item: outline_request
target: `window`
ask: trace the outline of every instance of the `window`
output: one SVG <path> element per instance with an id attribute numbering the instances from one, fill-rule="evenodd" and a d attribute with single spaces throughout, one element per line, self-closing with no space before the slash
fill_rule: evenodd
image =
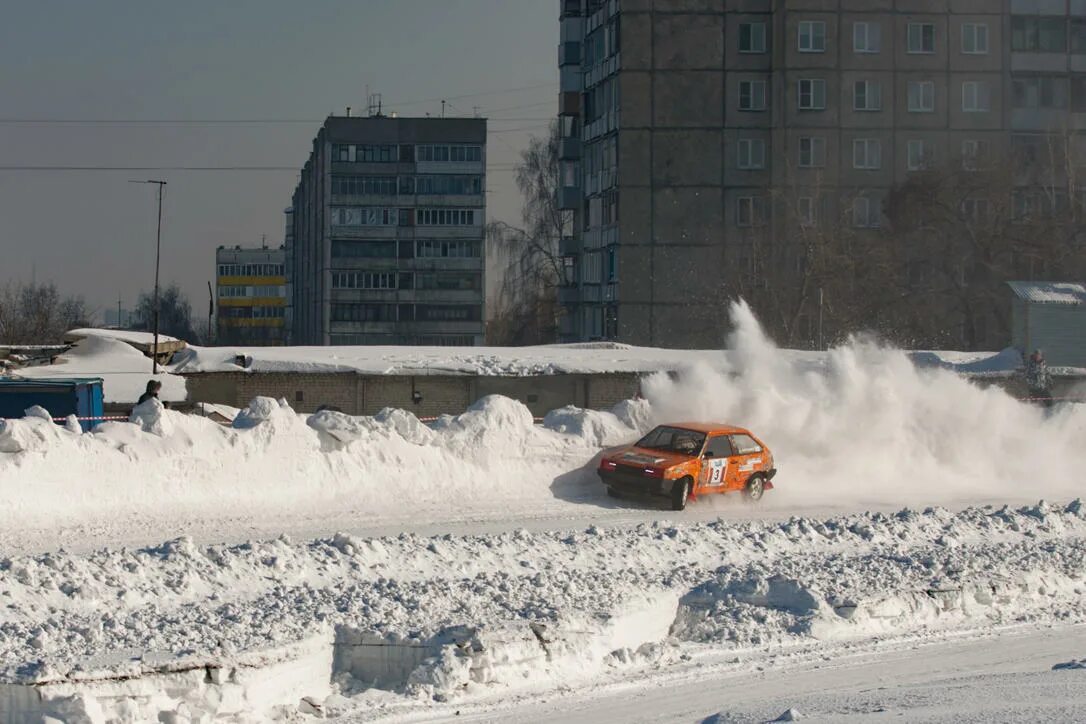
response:
<path id="1" fill-rule="evenodd" d="M 754 80 L 750 81 L 740 81 L 739 86 L 739 110 L 746 111 L 762 111 L 766 109 L 766 102 L 767 98 L 766 87 L 766 81 L 762 80 Z"/>
<path id="2" fill-rule="evenodd" d="M 347 162 L 352 160 L 352 147 L 349 145 L 341 145 L 337 144 L 332 146 L 332 160 L 338 162 Z"/>
<path id="3" fill-rule="evenodd" d="M 1077 54 L 1086 54 L 1086 18 L 1073 18 L 1071 21 L 1071 52 Z"/>
<path id="4" fill-rule="evenodd" d="M 1012 16 L 1012 51 L 1029 52 L 1064 53 L 1067 49 L 1067 19 L 1062 17 Z"/>
<path id="5" fill-rule="evenodd" d="M 970 23 L 964 23 L 961 28 L 962 34 L 962 47 L 961 52 L 964 54 L 988 54 L 988 28 L 987 24 Z"/>
<path id="6" fill-rule="evenodd" d="M 416 275 L 416 289 L 423 290 L 443 290 L 450 291 L 465 290 L 470 291 L 480 289 L 481 282 L 479 273 L 465 272 L 461 273 L 420 273 Z"/>
<path id="7" fill-rule="evenodd" d="M 859 228 L 878 228 L 881 223 L 881 201 L 878 199 L 861 196 L 853 199 L 852 208 L 853 226 Z"/>
<path id="8" fill-rule="evenodd" d="M 395 162 L 398 157 L 398 151 L 396 145 L 359 145 L 355 147 L 355 160 L 359 162 L 382 163 Z"/>
<path id="9" fill-rule="evenodd" d="M 479 242 L 463 240 L 421 240 L 416 242 L 416 257 L 421 258 L 474 258 L 479 256 Z"/>
<path id="10" fill-rule="evenodd" d="M 724 458 L 731 457 L 734 453 L 730 438 L 726 435 L 717 435 L 709 438 L 706 446 L 704 455 L 707 457 Z"/>
<path id="11" fill-rule="evenodd" d="M 476 211 L 472 209 L 418 208 L 416 214 L 418 226 L 474 226 L 476 222 Z"/>
<path id="12" fill-rule="evenodd" d="M 331 251 L 333 259 L 340 258 L 395 258 L 397 254 L 396 241 L 361 241 L 333 240 Z"/>
<path id="13" fill-rule="evenodd" d="M 854 85 L 854 110 L 859 111 L 879 111 L 881 108 L 881 84 L 876 81 L 857 81 Z"/>
<path id="14" fill-rule="evenodd" d="M 765 53 L 767 50 L 766 37 L 766 23 L 762 22 L 752 22 L 739 24 L 739 53 Z"/>
<path id="15" fill-rule="evenodd" d="M 962 85 L 962 108 L 963 112 L 986 112 L 990 110 L 990 95 L 987 83 L 978 81 L 965 81 Z"/>
<path id="16" fill-rule="evenodd" d="M 332 303 L 331 308 L 331 322 L 383 322 L 396 321 L 397 306 L 393 304 L 340 304 Z"/>
<path id="17" fill-rule="evenodd" d="M 337 195 L 396 195 L 398 191 L 397 176 L 333 176 L 331 182 L 332 194 Z"/>
<path id="18" fill-rule="evenodd" d="M 482 193 L 482 176 L 444 175 L 425 175 L 416 177 L 415 182 L 415 193 L 419 195 L 477 195 Z"/>
<path id="19" fill-rule="evenodd" d="M 283 276 L 284 272 L 284 264 L 221 264 L 218 266 L 219 276 L 229 277 L 244 276 Z"/>
<path id="20" fill-rule="evenodd" d="M 766 219 L 765 199 L 762 197 L 748 197 L 737 197 L 737 210 L 736 225 L 742 227 L 750 227 L 762 225 Z"/>
<path id="21" fill-rule="evenodd" d="M 381 272 L 351 271 L 332 271 L 332 289 L 339 289 L 392 290 L 398 288 L 398 277 L 396 273 L 391 271 Z"/>
<path id="22" fill-rule="evenodd" d="M 867 170 L 877 170 L 881 168 L 881 142 L 877 139 L 855 139 L 853 142 L 853 166 L 856 169 Z"/>
<path id="23" fill-rule="evenodd" d="M 419 145 L 416 149 L 417 162 L 481 162 L 482 147 L 477 145 Z"/>
<path id="24" fill-rule="evenodd" d="M 928 160 L 928 151 L 925 141 L 916 139 L 907 141 L 907 169 L 910 171 L 917 171 L 927 168 Z"/>
<path id="25" fill-rule="evenodd" d="M 733 446 L 737 455 L 753 454 L 762 452 L 762 447 L 752 438 L 748 435 L 742 434 L 737 434 L 732 436 Z"/>
<path id="26" fill-rule="evenodd" d="M 927 23 L 909 23 L 907 27 L 907 52 L 913 54 L 930 54 L 935 52 L 935 25 Z"/>
<path id="27" fill-rule="evenodd" d="M 760 139 L 740 139 L 737 144 L 738 156 L 737 165 L 739 169 L 750 170 L 761 169 L 765 168 L 766 154 L 766 145 L 764 140 Z"/>
<path id="28" fill-rule="evenodd" d="M 969 171 L 974 171 L 984 167 L 988 155 L 989 145 L 987 141 L 971 139 L 962 142 L 962 169 Z"/>
<path id="29" fill-rule="evenodd" d="M 691 454 L 697 454 L 702 448 L 706 437 L 704 433 L 674 427 L 660 426 L 651 431 L 634 445 L 639 448 L 669 452 L 687 452 Z"/>
<path id="30" fill-rule="evenodd" d="M 417 305 L 415 311 L 415 320 L 420 321 L 479 321 L 481 317 L 480 307 L 476 305 Z"/>
<path id="31" fill-rule="evenodd" d="M 879 53 L 881 49 L 881 24 L 872 22 L 857 22 L 853 24 L 853 45 L 855 53 Z"/>
<path id="32" fill-rule="evenodd" d="M 398 224 L 399 210 L 394 208 L 376 207 L 331 207 L 330 212 L 332 225 L 345 226 L 394 226 Z"/>
<path id="33" fill-rule="evenodd" d="M 825 139 L 821 137 L 799 137 L 799 154 L 798 165 L 802 168 L 820 168 L 825 166 Z"/>
<path id="34" fill-rule="evenodd" d="M 797 217 L 801 226 L 807 227 L 814 226 L 816 222 L 816 205 L 814 197 L 797 197 Z"/>
<path id="35" fill-rule="evenodd" d="M 964 217 L 973 223 L 982 224 L 988 221 L 990 213 L 990 202 L 986 199 L 965 199 L 962 203 L 962 212 Z"/>
<path id="36" fill-rule="evenodd" d="M 935 106 L 935 87 L 933 81 L 909 81 L 907 86 L 908 102 L 908 112 L 934 112 Z"/>
<path id="37" fill-rule="evenodd" d="M 1071 89 L 1071 102 L 1072 110 L 1077 113 L 1086 112 L 1086 77 L 1080 74 L 1076 74 L 1072 76 Z"/>
<path id="38" fill-rule="evenodd" d="M 1068 79 L 1064 76 L 1034 76 L 1014 78 L 1013 83 L 1013 104 L 1015 108 L 1026 109 L 1040 108 L 1055 109 L 1066 109 L 1069 104 L 1069 96 Z"/>
<path id="39" fill-rule="evenodd" d="M 826 24 L 822 21 L 800 21 L 798 31 L 798 52 L 815 53 L 825 52 Z"/>
<path id="40" fill-rule="evenodd" d="M 826 81 L 823 79 L 802 79 L 798 81 L 798 106 L 800 110 L 824 110 L 826 106 Z"/>

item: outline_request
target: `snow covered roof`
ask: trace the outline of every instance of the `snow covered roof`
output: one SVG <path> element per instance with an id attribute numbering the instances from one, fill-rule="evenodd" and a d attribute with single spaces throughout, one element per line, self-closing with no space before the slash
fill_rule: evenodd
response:
<path id="1" fill-rule="evenodd" d="M 1063 282 L 1030 282 L 1012 281 L 1007 283 L 1018 298 L 1034 303 L 1077 305 L 1086 303 L 1086 285 L 1081 283 Z"/>
<path id="2" fill-rule="evenodd" d="M 681 350 L 637 347 L 615 343 L 586 343 L 527 347 L 444 347 L 376 346 L 210 348 L 191 346 L 176 355 L 172 371 L 182 374 L 216 372 L 353 372 L 376 375 L 447 375 L 522 376 L 619 372 L 639 373 L 678 369 L 695 361 L 718 363 L 724 359 L 721 350 Z"/>
<path id="3" fill-rule="evenodd" d="M 138 345 L 151 345 L 155 342 L 153 333 L 136 331 L 98 328 L 82 328 L 69 331 L 64 335 L 66 340 L 73 342 L 90 336 L 111 338 Z M 159 343 L 176 343 L 181 340 L 167 335 L 159 334 Z"/>
<path id="4" fill-rule="evenodd" d="M 90 335 L 76 342 L 72 348 L 57 358 L 55 364 L 23 368 L 14 371 L 17 377 L 27 379 L 59 379 L 75 377 L 99 377 L 103 379 L 103 393 L 105 402 L 121 404 L 135 403 L 146 388 L 147 381 L 152 378 L 150 359 L 132 346 L 127 341 L 102 335 Z M 180 376 L 168 374 L 164 371 L 156 377 L 164 384 L 158 396 L 164 401 L 177 402 L 187 400 L 186 381 Z"/>

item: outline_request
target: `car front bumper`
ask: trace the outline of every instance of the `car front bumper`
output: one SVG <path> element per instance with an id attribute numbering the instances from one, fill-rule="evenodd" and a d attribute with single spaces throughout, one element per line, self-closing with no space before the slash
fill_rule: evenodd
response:
<path id="1" fill-rule="evenodd" d="M 673 486 L 675 481 L 652 476 L 648 476 L 638 471 L 627 472 L 619 468 L 614 470 L 598 470 L 598 474 L 605 485 L 622 493 L 659 496 L 667 497 L 671 495 Z"/>

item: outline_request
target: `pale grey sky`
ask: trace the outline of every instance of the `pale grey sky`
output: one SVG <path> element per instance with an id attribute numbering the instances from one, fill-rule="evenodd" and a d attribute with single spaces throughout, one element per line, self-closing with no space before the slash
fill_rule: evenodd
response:
<path id="1" fill-rule="evenodd" d="M 520 206 L 510 167 L 532 134 L 541 135 L 557 106 L 557 2 L 546 0 L 4 0 L 0 16 L 0 166 L 280 166 L 301 168 L 322 119 L 349 106 L 362 110 L 367 88 L 383 94 L 385 110 L 407 115 L 440 114 L 442 97 L 450 100 L 449 114 L 479 112 L 494 119 L 490 124 L 489 216 L 516 222 Z M 283 214 L 297 179 L 297 172 L 95 171 L 0 171 L 0 284 L 13 280 L 55 281 L 64 292 L 83 295 L 94 309 L 115 308 L 119 294 L 128 308 L 140 290 L 152 287 L 155 213 L 154 187 L 127 183 L 131 179 L 161 178 L 168 182 L 164 207 L 162 280 L 180 282 L 198 318 L 207 311 L 206 281 L 213 280 L 214 250 L 219 245 L 258 245 L 264 233 L 271 247 L 283 242 Z M 9 119 L 188 120 L 223 119 L 313 120 L 309 123 L 213 124 L 7 123 Z"/>

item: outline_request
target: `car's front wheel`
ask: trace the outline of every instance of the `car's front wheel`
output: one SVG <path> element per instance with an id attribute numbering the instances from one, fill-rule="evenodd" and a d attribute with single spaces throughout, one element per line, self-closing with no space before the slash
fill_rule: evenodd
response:
<path id="1" fill-rule="evenodd" d="M 748 501 L 755 502 L 759 501 L 763 496 L 765 489 L 765 480 L 762 475 L 756 474 L 749 479 L 744 490 L 744 496 Z"/>
<path id="2" fill-rule="evenodd" d="M 672 510 L 680 511 L 685 509 L 689 499 L 691 482 L 689 478 L 685 478 L 674 483 L 672 488 L 671 501 Z"/>

